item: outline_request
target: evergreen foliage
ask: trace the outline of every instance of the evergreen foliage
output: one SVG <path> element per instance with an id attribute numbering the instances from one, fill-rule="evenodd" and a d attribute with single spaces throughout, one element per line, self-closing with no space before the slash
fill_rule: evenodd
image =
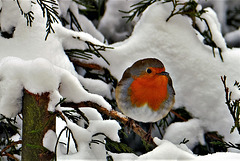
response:
<path id="1" fill-rule="evenodd" d="M 107 1 L 108 0 L 96 0 L 98 1 L 94 0 L 72 0 L 75 2 L 79 4 L 80 5 L 84 6 L 85 8 L 79 10 L 80 13 L 85 15 L 86 16 L 91 20 L 95 20 L 99 21 L 103 15 L 105 10 L 105 5 Z"/>
<path id="2" fill-rule="evenodd" d="M 192 20 L 192 25 L 204 38 L 204 44 L 208 45 L 212 47 L 212 51 L 215 58 L 215 48 L 219 49 L 218 50 L 219 55 L 222 61 L 223 61 L 222 53 L 222 49 L 221 48 L 217 46 L 212 37 L 212 33 L 210 28 L 206 19 L 202 18 L 201 15 L 206 12 L 203 8 L 199 12 L 197 9 L 198 4 L 195 0 L 191 0 L 186 2 L 181 2 L 177 0 L 143 0 L 131 6 L 132 8 L 134 8 L 129 11 L 120 11 L 131 15 L 123 16 L 123 18 L 129 19 L 126 21 L 131 21 L 135 18 L 133 17 L 139 16 L 144 12 L 147 7 L 156 2 L 161 1 L 163 2 L 161 3 L 169 3 L 171 2 L 173 6 L 173 8 L 169 17 L 165 20 L 168 21 L 174 16 L 179 14 L 181 15 L 185 15 L 191 18 Z M 202 32 L 199 29 L 196 23 L 196 18 L 198 18 L 202 21 L 204 21 L 207 26 L 207 30 L 206 30 Z"/>
<path id="3" fill-rule="evenodd" d="M 54 34 L 54 30 L 52 26 L 52 23 L 57 22 L 58 22 L 58 13 L 57 11 L 58 7 L 58 3 L 54 0 L 37 0 L 37 2 L 41 7 L 43 13 L 43 17 L 46 17 L 47 18 L 46 27 L 46 35 L 45 40 L 46 40 L 48 36 L 52 31 Z"/>
<path id="4" fill-rule="evenodd" d="M 15 160 L 14 154 L 16 154 L 20 155 L 21 151 L 21 146 L 16 146 L 19 145 L 23 142 L 20 140 L 16 142 L 11 139 L 12 136 L 18 134 L 19 134 L 18 128 L 16 125 L 16 117 L 14 118 L 8 118 L 2 115 L 0 115 L 0 152 L 0 159 L 1 161 L 1 156 L 8 156 L 6 157 L 10 160 Z"/>
<path id="5" fill-rule="evenodd" d="M 213 53 L 215 57 L 215 49 L 218 49 L 218 52 L 222 60 L 221 50 L 212 39 L 212 34 L 207 21 L 200 16 L 207 11 L 203 9 L 199 11 L 196 9 L 198 4 L 193 0 L 183 3 L 176 0 L 162 0 L 162 2 L 165 3 L 172 3 L 173 9 L 166 21 L 168 21 L 177 14 L 189 16 L 192 20 L 192 26 L 198 31 L 199 31 L 204 38 L 204 43 L 212 47 Z M 71 10 L 68 10 L 70 18 L 69 22 L 63 17 L 60 18 L 57 11 L 58 5 L 55 0 L 37 0 L 37 2 L 41 7 L 43 14 L 43 16 L 47 18 L 46 27 L 46 40 L 50 33 L 54 33 L 53 23 L 61 21 L 64 26 L 69 25 L 71 30 L 77 29 L 78 31 L 82 31 L 81 26 L 76 17 Z M 0 134 L 1 138 L 0 143 L 0 156 L 8 156 L 9 160 L 14 160 L 13 154 L 20 154 L 22 148 L 18 148 L 14 145 L 20 144 L 19 142 L 15 143 L 9 138 L 18 133 L 18 128 L 15 124 L 15 119 L 10 119 L 0 115 Z M 129 138 L 138 138 L 135 134 L 126 132 L 122 129 L 119 135 L 121 138 L 121 143 L 117 143 L 106 137 L 106 143 L 98 140 L 92 140 L 91 144 L 105 144 L 108 151 L 133 153 L 134 152 L 138 153 L 147 152 L 149 147 L 143 142 L 135 147 L 130 147 Z M 207 145 L 201 145 L 200 143 L 192 150 L 196 154 L 203 155 L 220 151 L 225 152 L 229 148 L 234 148 L 240 150 L 240 145 L 223 141 L 223 137 L 216 132 L 206 132 L 204 136 Z M 99 52 L 112 48 L 96 45 L 85 41 L 87 48 L 83 50 L 79 49 L 68 49 L 64 51 L 72 61 L 74 59 L 87 60 L 92 59 L 92 54 L 103 59 L 108 65 L 109 63 Z M 159 131 L 159 135 L 163 137 L 166 128 L 173 122 L 182 122 L 194 118 L 184 107 L 172 111 L 166 117 L 155 124 L 155 128 Z M 104 13 L 106 0 L 72 0 L 76 3 L 85 7 L 84 9 L 79 10 L 79 13 L 84 14 L 91 19 L 95 19 L 99 20 Z M 101 80 L 110 85 L 111 84 L 113 91 L 117 84 L 117 80 L 113 77 L 108 69 L 102 68 L 97 70 L 88 66 L 79 66 L 75 64 L 76 67 L 79 67 L 85 70 L 83 77 Z M 226 104 L 233 118 L 234 122 L 231 132 L 236 129 L 237 129 L 240 135 L 240 125 L 239 121 L 240 115 L 240 100 L 231 100 L 231 93 L 226 85 L 226 75 L 222 79 L 224 84 L 226 97 Z M 132 21 L 136 16 L 140 16 L 148 6 L 161 0 L 141 0 L 137 3 L 131 6 L 133 8 L 129 11 L 120 11 L 130 15 L 123 16 L 129 20 L 127 21 Z M 81 119 L 85 120 L 85 128 L 88 128 L 88 119 L 78 107 L 73 109 L 67 109 L 62 111 L 62 113 L 57 113 L 58 117 L 62 118 L 66 117 L 75 123 Z M 73 135 L 69 128 L 65 127 L 61 131 L 56 144 L 63 144 L 67 146 L 67 150 L 66 154 L 70 153 L 69 152 L 70 141 L 73 139 L 76 148 L 77 150 L 77 145 Z M 17 0 L 18 5 L 22 15 L 27 19 L 27 25 L 31 26 L 34 21 L 34 13 L 31 11 L 24 13 L 19 3 L 19 0 Z M 239 18 L 236 13 L 240 10 L 229 11 L 229 19 L 228 23 L 235 27 L 239 24 Z M 194 20 L 198 18 L 206 23 L 208 29 L 203 32 L 200 31 Z M 67 143 L 59 142 L 60 137 L 65 132 L 68 139 Z M 113 99 L 111 100 L 104 98 L 116 109 L 116 101 Z M 185 144 L 188 142 L 188 138 L 186 138 L 179 144 Z M 141 124 L 145 130 L 148 128 L 149 124 Z M 236 81 L 234 85 L 240 89 L 240 83 Z M 59 104 L 63 103 L 65 99 L 60 100 Z M 112 158 L 109 154 L 108 160 L 112 160 Z M 122 128 L 126 127 L 122 124 L 121 124 Z M 8 147 L 8 151 L 4 150 Z M 104 118 L 107 117 L 103 115 Z M 57 149 L 55 149 L 56 154 Z"/>
<path id="6" fill-rule="evenodd" d="M 229 89 L 226 84 L 227 77 L 226 76 L 222 76 L 221 79 L 224 85 L 225 92 L 226 104 L 234 121 L 234 124 L 232 128 L 231 129 L 231 133 L 236 129 L 237 129 L 239 134 L 240 134 L 240 99 L 236 100 L 231 100 L 233 99 L 231 97 L 232 93 Z M 240 89 L 239 82 L 237 81 L 235 81 L 234 86 L 238 87 L 239 91 Z"/>
<path id="7" fill-rule="evenodd" d="M 24 15 L 25 19 L 26 17 L 27 22 L 27 26 L 32 26 L 32 24 L 34 20 L 34 13 L 31 11 L 30 11 L 26 13 L 23 11 L 19 2 L 19 0 L 16 1 L 22 15 Z M 33 3 L 32 1 L 31 3 Z"/>
<path id="8" fill-rule="evenodd" d="M 147 7 L 154 3 L 158 1 L 162 1 L 160 0 L 143 0 L 131 6 L 133 8 L 129 11 L 120 11 L 127 14 L 131 14 L 129 15 L 123 16 L 123 18 L 127 18 L 128 19 L 127 22 L 132 21 L 136 16 L 140 16 L 145 10 Z"/>
<path id="9" fill-rule="evenodd" d="M 227 11 L 227 25 L 234 27 L 236 29 L 238 29 L 240 25 L 240 6 L 236 6 L 236 8 L 235 6 L 233 10 L 228 9 L 230 10 Z"/>

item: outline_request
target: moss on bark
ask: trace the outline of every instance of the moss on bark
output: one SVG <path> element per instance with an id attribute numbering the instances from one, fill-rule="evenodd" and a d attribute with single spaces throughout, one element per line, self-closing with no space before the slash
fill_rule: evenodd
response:
<path id="1" fill-rule="evenodd" d="M 25 90 L 24 91 L 22 110 L 23 118 L 22 147 L 22 161 L 28 161 L 32 160 L 37 161 L 43 161 L 52 160 L 54 156 L 54 153 L 43 147 L 43 138 L 46 132 L 51 129 L 51 130 L 55 131 L 55 114 L 52 113 L 48 111 L 49 97 L 49 93 L 37 94 L 30 93 L 29 91 Z"/>

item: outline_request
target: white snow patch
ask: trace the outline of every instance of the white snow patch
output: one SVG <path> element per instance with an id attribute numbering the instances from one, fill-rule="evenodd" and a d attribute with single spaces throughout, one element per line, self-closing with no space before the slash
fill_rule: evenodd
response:
<path id="1" fill-rule="evenodd" d="M 91 136 L 92 136 L 90 132 L 87 130 L 79 126 L 67 119 L 66 118 L 67 122 L 67 126 L 70 130 L 71 128 L 71 130 L 74 135 L 74 137 L 77 143 L 82 143 L 80 144 L 84 143 L 88 144 L 91 140 Z M 80 146 L 79 151 L 81 148 Z M 88 145 L 87 147 L 89 147 Z M 80 134 L 82 135 L 79 135 Z"/>
<path id="2" fill-rule="evenodd" d="M 89 92 L 94 93 L 100 95 L 109 99 L 112 99 L 111 88 L 111 86 L 100 80 L 87 78 L 83 78 L 83 77 L 79 75 L 78 79 L 79 79 L 81 83 L 85 88 L 89 90 Z"/>
<path id="3" fill-rule="evenodd" d="M 48 107 L 48 111 L 54 112 L 56 108 L 56 106 L 60 101 L 60 99 L 63 99 L 60 93 L 58 92 L 60 91 L 54 90 L 56 91 L 52 91 L 50 94 L 50 101 Z M 59 104 L 58 107 L 60 106 Z"/>
<path id="4" fill-rule="evenodd" d="M 227 49 L 225 40 L 222 35 L 221 32 L 221 27 L 220 22 L 219 22 L 216 14 L 213 9 L 209 8 L 205 8 L 206 12 L 202 14 L 202 18 L 206 19 L 207 22 L 209 27 L 210 27 L 211 32 L 212 36 L 212 40 L 216 43 L 216 45 L 222 49 L 224 51 L 228 50 Z"/>
<path id="5" fill-rule="evenodd" d="M 108 120 L 98 121 L 92 120 L 88 122 L 90 123 L 88 129 L 88 130 L 92 132 L 92 134 L 101 133 L 103 133 L 112 140 L 118 142 L 120 142 L 120 139 L 118 135 L 118 130 L 122 129 L 121 128 L 121 127 L 118 123 L 117 121 L 113 120 Z"/>
<path id="6" fill-rule="evenodd" d="M 240 159 L 240 154 L 238 153 L 224 152 L 226 153 L 222 152 L 217 152 L 217 153 L 205 155 L 206 156 L 198 156 L 197 161 L 206 161 L 204 160 L 209 161 L 236 161 Z"/>
<path id="7" fill-rule="evenodd" d="M 203 44 L 196 35 L 196 31 L 192 28 L 191 23 L 187 17 L 179 15 L 173 16 L 167 23 L 166 20 L 170 14 L 172 7 L 170 3 L 161 4 L 163 3 L 155 3 L 146 9 L 141 18 L 136 25 L 132 34 L 127 40 L 112 45 L 115 49 L 102 52 L 103 56 L 112 64 L 110 67 L 111 72 L 116 78 L 120 79 L 124 71 L 136 61 L 148 57 L 157 58 L 162 61 L 165 66 L 167 72 L 169 72 L 173 82 L 173 86 L 176 93 L 176 100 L 175 107 L 184 107 L 195 117 L 199 119 L 204 130 L 217 131 L 224 136 L 225 141 L 230 141 L 236 143 L 240 142 L 239 134 L 235 131 L 230 134 L 230 130 L 233 124 L 233 121 L 225 103 L 225 94 L 223 85 L 220 77 L 226 74 L 227 78 L 228 86 L 233 86 L 235 80 L 240 80 L 239 69 L 240 58 L 239 49 L 227 49 L 222 53 L 224 61 L 223 63 L 217 53 L 214 59 L 211 48 Z M 222 36 L 219 31 L 219 26 L 212 23 L 216 22 L 213 11 L 210 11 L 205 13 L 210 20 L 214 28 L 212 31 L 219 46 L 226 48 Z M 176 132 L 180 130 L 182 129 L 176 129 Z"/>
<path id="8" fill-rule="evenodd" d="M 101 115 L 96 109 L 89 107 L 83 107 L 78 109 L 80 110 L 80 111 L 84 113 L 84 114 L 88 119 L 89 120 L 103 120 L 102 116 Z M 80 119 L 77 123 L 79 126 L 84 127 L 86 124 L 86 120 L 82 119 Z"/>
<path id="9" fill-rule="evenodd" d="M 18 18 L 21 16 L 20 11 L 18 7 L 16 2 L 15 1 L 3 0 L 1 1 L 2 5 L 2 9 L 0 14 L 1 30 L 2 32 L 6 32 L 11 33 L 13 29 L 18 23 Z"/>
<path id="10" fill-rule="evenodd" d="M 49 103 L 55 103 L 51 105 L 50 110 L 53 111 L 53 107 L 57 104 L 62 97 L 67 98 L 68 101 L 72 101 L 77 103 L 84 101 L 90 101 L 95 102 L 110 110 L 111 106 L 100 96 L 95 94 L 91 94 L 86 91 L 82 86 L 76 77 L 66 70 L 55 66 L 51 64 L 47 59 L 40 58 L 33 60 L 25 61 L 19 58 L 13 57 L 8 57 L 1 59 L 0 64 L 0 113 L 8 117 L 14 117 L 21 109 L 21 105 L 22 89 L 24 88 L 33 93 L 40 93 L 49 92 L 54 95 L 49 97 L 53 99 Z"/>
<path id="11" fill-rule="evenodd" d="M 55 151 L 55 147 L 57 139 L 56 133 L 52 130 L 48 130 L 45 134 L 43 138 L 43 146 L 48 149 L 48 150 L 53 152 Z"/>
<path id="12" fill-rule="evenodd" d="M 228 44 L 237 45 L 235 46 L 240 46 L 240 40 L 239 42 L 240 36 L 240 29 L 227 33 L 225 36 L 225 39 Z"/>
<path id="13" fill-rule="evenodd" d="M 103 120 L 102 116 L 101 115 L 96 109 L 89 107 L 82 107 L 80 108 L 79 108 L 86 116 L 89 120 Z"/>
<path id="14" fill-rule="evenodd" d="M 55 23 L 53 27 L 57 34 L 59 38 L 61 38 L 65 39 L 70 37 L 71 39 L 72 37 L 78 39 L 80 41 L 84 41 L 82 42 L 86 41 L 90 42 L 96 45 L 107 46 L 95 38 L 91 35 L 85 32 L 79 32 L 67 29 L 68 28 L 65 28 L 60 24 Z"/>
<path id="15" fill-rule="evenodd" d="M 115 160 L 113 161 L 122 161 L 131 160 L 129 161 L 133 160 L 137 160 L 138 156 L 132 153 L 116 153 L 108 152 L 109 155 L 113 157 L 112 158 Z"/>
<path id="16" fill-rule="evenodd" d="M 79 120 L 78 125 L 72 122 L 66 118 L 67 124 L 66 124 L 73 134 L 75 141 L 77 142 L 78 148 L 77 152 L 75 152 L 69 155 L 64 155 L 62 154 L 57 158 L 61 160 L 69 159 L 69 157 L 72 159 L 82 159 L 86 160 L 91 159 L 106 159 L 105 139 L 105 135 L 114 141 L 119 141 L 118 130 L 120 129 L 120 125 L 114 120 L 103 120 L 100 114 L 96 110 L 89 107 L 85 107 L 83 108 L 78 109 L 81 110 L 89 120 L 89 125 L 87 129 L 84 128 L 85 124 L 84 121 L 80 121 Z M 73 152 L 72 148 L 70 151 Z M 66 108 L 61 108 L 62 110 Z M 99 142 L 94 142 L 94 141 L 98 141 Z M 69 146 L 72 147 L 72 145 Z"/>
<path id="17" fill-rule="evenodd" d="M 102 42 L 104 42 L 104 37 L 96 28 L 92 22 L 83 15 L 79 13 L 79 9 L 84 6 L 78 5 L 76 2 L 72 1 L 60 0 L 58 1 L 59 3 L 60 11 L 60 15 L 64 18 L 69 22 L 71 21 L 70 18 L 70 16 L 68 10 L 70 10 L 75 17 L 77 22 L 78 22 L 81 27 L 81 29 L 85 32 L 90 34 L 97 39 Z M 73 25 L 74 26 L 72 26 L 74 30 L 78 31 L 78 28 Z M 67 28 L 70 28 L 70 25 L 66 25 Z"/>
<path id="18" fill-rule="evenodd" d="M 20 16 L 19 9 L 15 1 L 3 1 L 3 8 L 1 14 L 1 29 L 9 28 L 9 25 L 3 23 L 8 23 L 12 26 L 16 26 L 13 37 L 14 38 L 8 39 L 0 37 L 1 48 L 0 49 L 0 72 L 0 113 L 8 117 L 14 117 L 21 109 L 22 88 L 24 88 L 33 93 L 37 93 L 50 92 L 50 103 L 49 110 L 54 111 L 55 105 L 59 102 L 60 98 L 67 97 L 68 100 L 76 102 L 83 101 L 91 101 L 95 102 L 95 98 L 97 98 L 96 103 L 111 110 L 111 106 L 100 96 L 95 94 L 90 94 L 83 88 L 78 79 L 78 75 L 74 69 L 73 65 L 69 60 L 63 49 L 63 41 L 69 38 L 73 39 L 74 36 L 78 42 L 88 41 L 99 45 L 103 45 L 102 43 L 87 33 L 70 31 L 71 30 L 66 29 L 59 24 L 52 24 L 56 33 L 54 34 L 50 34 L 46 42 L 44 38 L 46 34 L 45 27 L 46 20 L 42 15 L 42 10 L 38 4 L 32 5 L 32 10 L 34 13 L 34 22 L 31 27 L 26 26 L 26 19 L 22 16 Z M 19 14 L 16 16 L 8 17 L 12 14 Z M 5 11 L 10 14 L 8 16 L 4 15 Z M 104 91 L 108 91 L 105 85 Z M 107 97 L 111 94 L 108 92 Z M 65 92 L 72 91 L 69 93 Z M 89 100 L 84 100 L 86 98 Z"/>
<path id="19" fill-rule="evenodd" d="M 74 158 L 89 160 L 90 159 L 97 159 L 95 155 L 92 152 L 89 146 L 89 144 L 91 140 L 92 136 L 90 132 L 87 130 L 79 126 L 74 123 L 73 123 L 67 119 L 67 126 L 71 131 L 72 132 L 76 142 L 77 142 L 78 146 L 78 152 L 70 155 L 63 155 L 58 158 L 61 159 L 69 159 L 69 157 Z"/>
<path id="20" fill-rule="evenodd" d="M 210 48 L 203 45 L 196 36 L 196 31 L 191 27 L 191 23 L 188 18 L 178 15 L 173 17 L 166 23 L 166 19 L 169 15 L 172 8 L 169 4 L 156 3 L 148 8 L 144 13 L 141 19 L 136 26 L 132 35 L 126 41 L 114 44 L 114 49 L 103 52 L 104 57 L 112 63 L 109 68 L 114 75 L 119 79 L 126 68 L 132 64 L 137 60 L 146 57 L 152 57 L 159 58 L 164 64 L 168 72 L 170 72 L 176 92 L 176 107 L 184 106 L 199 120 L 191 120 L 185 123 L 171 125 L 181 128 L 175 128 L 175 133 L 181 132 L 182 129 L 189 129 L 200 135 L 199 139 L 201 142 L 201 136 L 202 130 L 215 130 L 224 136 L 226 141 L 230 141 L 234 143 L 239 142 L 239 136 L 235 130 L 233 134 L 228 134 L 233 122 L 225 104 L 223 86 L 220 80 L 220 76 L 227 75 L 228 81 L 228 87 L 232 86 L 235 80 L 240 80 L 239 71 L 239 49 L 229 50 L 225 48 L 226 45 L 220 34 L 220 27 L 217 22 L 216 15 L 212 12 L 206 13 L 209 19 L 211 26 L 214 31 L 213 36 L 215 42 L 223 49 L 224 64 L 217 56 L 213 58 Z M 7 39 L 0 37 L 0 113 L 4 114 L 9 117 L 14 117 L 21 109 L 22 88 L 26 88 L 30 91 L 35 93 L 50 92 L 50 100 L 49 111 L 54 111 L 55 105 L 61 98 L 67 97 L 67 100 L 76 102 L 85 101 L 93 101 L 111 110 L 111 106 L 99 95 L 89 94 L 82 86 L 79 81 L 78 75 L 63 50 L 64 46 L 70 46 L 71 42 L 79 43 L 80 47 L 85 48 L 84 41 L 90 41 L 99 45 L 104 44 L 87 33 L 80 32 L 76 32 L 65 29 L 59 24 L 54 24 L 55 34 L 50 34 L 46 42 L 44 38 L 46 34 L 45 29 L 46 18 L 42 18 L 42 12 L 39 5 L 34 5 L 29 9 L 29 0 L 21 4 L 26 12 L 30 9 L 34 12 L 34 22 L 32 27 L 27 27 L 25 18 L 20 14 L 20 10 L 17 6 L 16 1 L 0 0 L 1 14 L 1 30 L 11 33 L 13 28 L 16 26 L 13 38 Z M 100 141 L 104 143 L 105 136 L 101 135 L 92 136 L 99 132 L 103 132 L 109 137 L 116 141 L 120 141 L 117 132 L 120 127 L 116 121 L 103 120 L 98 112 L 89 108 L 82 109 L 86 116 L 90 118 L 90 124 L 87 129 L 83 128 L 83 124 L 79 123 L 79 126 L 67 120 L 67 124 L 60 122 L 61 126 L 66 126 L 71 129 L 78 144 L 78 151 L 65 156 L 63 153 L 58 153 L 58 160 L 87 160 L 92 159 L 94 160 L 106 158 L 106 150 L 104 144 L 91 143 L 92 139 Z M 239 154 L 233 153 L 220 153 L 204 156 L 197 156 L 191 153 L 185 145 L 177 146 L 165 140 L 161 140 L 153 138 L 158 147 L 151 151 L 138 157 L 132 154 L 112 154 L 114 158 L 121 160 L 125 158 L 138 160 L 155 159 L 167 159 L 176 160 L 180 159 L 205 160 L 240 159 Z M 53 144 L 49 145 L 46 140 L 52 137 L 56 139 L 52 131 L 45 135 L 44 143 L 49 149 L 53 149 Z M 60 0 L 60 2 L 68 5 L 63 9 L 62 14 L 66 14 L 66 10 L 71 7 L 68 1 Z M 198 128 L 194 129 L 193 125 L 197 125 Z M 173 131 L 170 126 L 169 132 Z M 119 34 L 124 35 L 125 31 Z"/>
<path id="21" fill-rule="evenodd" d="M 21 8 L 24 13 L 27 13 L 31 11 L 31 5 L 32 7 L 31 2 L 31 0 L 18 0 L 19 4 Z"/>
<path id="22" fill-rule="evenodd" d="M 197 157 L 191 153 L 190 153 L 179 148 L 175 145 L 168 141 L 164 140 L 159 140 L 158 138 L 154 138 L 154 141 L 158 146 L 150 152 L 147 153 L 140 156 L 139 156 L 138 160 L 149 160 L 147 159 L 154 160 L 163 160 L 161 159 L 168 160 L 193 160 Z"/>
<path id="23" fill-rule="evenodd" d="M 80 84 L 78 79 L 77 78 L 72 76 L 69 72 L 64 72 L 61 77 L 61 85 L 59 89 L 59 90 L 61 94 L 64 98 L 67 98 L 66 101 L 71 101 L 76 103 L 84 101 L 91 101 L 103 106 L 104 107 L 109 110 L 111 110 L 111 105 L 106 102 L 103 98 L 104 97 L 94 94 L 88 93 Z"/>
<path id="24" fill-rule="evenodd" d="M 167 140 L 168 140 L 175 144 L 180 144 L 184 139 L 189 140 L 186 144 L 189 147 L 187 148 L 193 149 L 199 142 L 203 145 L 205 145 L 204 136 L 204 132 L 201 126 L 201 121 L 197 119 L 192 119 L 185 122 L 179 122 L 171 124 L 166 130 L 166 132 L 164 135 L 164 139 Z M 177 129 L 179 130 L 176 130 Z"/>
<path id="25" fill-rule="evenodd" d="M 131 14 L 125 14 L 119 11 L 128 11 L 131 9 L 130 6 L 138 2 L 137 0 L 108 0 L 107 4 L 106 5 L 106 10 L 99 24 L 98 28 L 108 40 L 114 41 L 114 42 L 123 40 L 127 38 L 127 36 L 129 36 L 132 31 L 132 27 L 137 19 L 136 17 L 134 20 L 127 23 L 126 24 L 127 19 L 123 19 L 122 17 Z"/>

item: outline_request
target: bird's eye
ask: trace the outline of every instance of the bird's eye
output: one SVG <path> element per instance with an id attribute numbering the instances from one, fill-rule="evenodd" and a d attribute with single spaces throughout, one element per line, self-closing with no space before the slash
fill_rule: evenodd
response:
<path id="1" fill-rule="evenodd" d="M 152 70 L 148 68 L 147 67 L 146 72 L 150 74 L 151 72 L 152 74 Z"/>

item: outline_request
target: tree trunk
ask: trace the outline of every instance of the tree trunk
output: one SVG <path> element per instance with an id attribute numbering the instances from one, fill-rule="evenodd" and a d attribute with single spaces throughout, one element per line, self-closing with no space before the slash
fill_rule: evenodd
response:
<path id="1" fill-rule="evenodd" d="M 29 91 L 25 90 L 24 91 L 22 110 L 23 117 L 22 146 L 22 161 L 49 161 L 53 159 L 55 155 L 53 155 L 55 154 L 44 147 L 43 146 L 43 138 L 46 132 L 51 129 L 51 130 L 55 131 L 55 116 L 54 114 L 49 112 L 48 109 L 49 97 L 49 93 L 44 93 L 40 95 L 31 93 Z"/>

